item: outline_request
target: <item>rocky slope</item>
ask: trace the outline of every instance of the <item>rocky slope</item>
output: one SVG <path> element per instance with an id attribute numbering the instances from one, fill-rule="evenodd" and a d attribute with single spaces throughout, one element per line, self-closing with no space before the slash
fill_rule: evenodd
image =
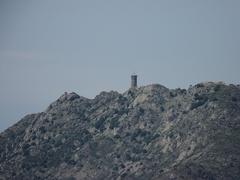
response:
<path id="1" fill-rule="evenodd" d="M 27 115 L 16 124 L 0 134 L 0 179 L 14 179 L 19 180 L 42 179 L 79 180 L 134 179 L 141 180 L 152 179 L 169 180 L 167 179 L 185 180 L 189 179 L 194 180 L 235 180 L 240 179 L 240 87 L 235 85 L 226 85 L 222 83 L 201 83 L 187 89 L 179 89 L 171 90 L 160 85 L 151 85 L 129 90 L 122 94 L 115 92 L 102 92 L 93 99 L 88 99 L 73 93 L 63 95 L 49 106 L 46 111 L 35 114 Z"/>

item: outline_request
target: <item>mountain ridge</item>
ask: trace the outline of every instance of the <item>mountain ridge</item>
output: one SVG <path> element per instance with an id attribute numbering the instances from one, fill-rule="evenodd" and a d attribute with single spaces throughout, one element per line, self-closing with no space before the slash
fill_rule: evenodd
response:
<path id="1" fill-rule="evenodd" d="M 207 179 L 211 180 L 220 179 L 238 179 L 240 175 L 240 121 L 240 85 L 226 85 L 220 82 L 207 82 L 197 84 L 187 89 L 170 89 L 158 84 L 154 84 L 135 88 L 131 88 L 122 94 L 115 91 L 102 92 L 93 99 L 86 98 L 74 93 L 65 93 L 47 107 L 45 111 L 39 113 L 27 115 L 17 123 L 0 134 L 0 179 L 164 179 Z"/>

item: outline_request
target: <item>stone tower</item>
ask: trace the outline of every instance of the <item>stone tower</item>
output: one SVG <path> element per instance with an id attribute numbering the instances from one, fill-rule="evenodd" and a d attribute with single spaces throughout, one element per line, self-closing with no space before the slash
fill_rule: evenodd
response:
<path id="1" fill-rule="evenodd" d="M 138 75 L 135 74 L 131 75 L 131 88 L 137 88 L 137 76 Z"/>

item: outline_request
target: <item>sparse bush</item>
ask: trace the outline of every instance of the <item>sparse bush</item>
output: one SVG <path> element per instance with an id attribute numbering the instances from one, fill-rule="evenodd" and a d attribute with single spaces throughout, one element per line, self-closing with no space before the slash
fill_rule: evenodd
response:
<path id="1" fill-rule="evenodd" d="M 186 94 L 187 92 L 187 90 L 185 89 L 181 89 L 181 94 Z"/>
<path id="2" fill-rule="evenodd" d="M 104 130 L 104 125 L 105 119 L 101 118 L 95 123 L 95 128 L 101 130 L 101 131 Z"/>
<path id="3" fill-rule="evenodd" d="M 200 95 L 196 93 L 195 95 L 194 93 L 194 100 L 191 104 L 190 110 L 191 109 L 192 110 L 198 107 L 203 105 L 204 104 L 208 101 L 208 97 L 204 94 Z"/>
<path id="4" fill-rule="evenodd" d="M 156 135 L 152 136 L 152 140 L 156 139 L 156 138 L 160 137 L 160 134 L 154 134 Z"/>
<path id="5" fill-rule="evenodd" d="M 22 149 L 24 156 L 28 156 L 29 154 L 29 149 L 30 145 L 28 144 L 24 144 L 22 148 Z"/>
<path id="6" fill-rule="evenodd" d="M 114 166 L 113 169 L 113 171 L 118 171 L 118 166 Z"/>
<path id="7" fill-rule="evenodd" d="M 171 91 L 170 94 L 169 92 L 170 97 L 176 97 L 178 95 L 176 93 Z"/>
<path id="8" fill-rule="evenodd" d="M 237 98 L 235 97 L 233 97 L 231 98 L 233 102 L 236 102 L 237 100 Z"/>
<path id="9" fill-rule="evenodd" d="M 117 135 L 114 136 L 114 138 L 119 139 L 121 138 L 121 136 L 117 134 Z"/>
<path id="10" fill-rule="evenodd" d="M 160 107 L 161 112 L 165 112 L 163 111 L 165 110 L 163 106 Z"/>
<path id="11" fill-rule="evenodd" d="M 198 107 L 203 105 L 205 102 L 201 101 L 196 101 L 198 102 L 192 102 L 191 105 L 190 109 L 192 110 L 198 108 Z"/>
<path id="12" fill-rule="evenodd" d="M 219 84 L 215 86 L 214 89 L 215 92 L 219 91 L 221 88 L 221 84 L 220 86 Z"/>
<path id="13" fill-rule="evenodd" d="M 45 127 L 41 126 L 39 129 L 40 133 L 45 133 L 46 131 Z"/>
<path id="14" fill-rule="evenodd" d="M 125 154 L 125 158 L 127 161 L 131 161 L 132 160 L 131 156 L 127 153 Z"/>
<path id="15" fill-rule="evenodd" d="M 137 129 L 131 136 L 131 140 L 139 141 L 141 138 L 141 142 L 142 141 L 148 144 L 149 142 L 153 140 L 153 137 L 150 132 L 140 129 Z"/>
<path id="16" fill-rule="evenodd" d="M 143 115 L 145 111 L 144 110 L 144 109 L 140 107 L 139 109 L 140 115 Z"/>
<path id="17" fill-rule="evenodd" d="M 204 87 L 204 84 L 202 83 L 198 83 L 200 84 L 196 84 L 195 87 L 199 88 Z"/>
<path id="18" fill-rule="evenodd" d="M 119 123 L 117 119 L 113 118 L 115 119 L 111 119 L 110 121 L 110 125 L 109 128 L 111 129 L 115 129 L 113 128 L 118 127 Z"/>
<path id="19" fill-rule="evenodd" d="M 120 164 L 121 169 L 122 168 L 125 168 L 125 165 L 124 164 Z"/>
<path id="20" fill-rule="evenodd" d="M 125 173 L 121 174 L 121 178 L 125 178 L 127 175 L 126 171 Z"/>
<path id="21" fill-rule="evenodd" d="M 133 147 L 132 152 L 132 153 L 136 154 L 140 154 L 142 151 L 142 149 L 138 147 Z"/>

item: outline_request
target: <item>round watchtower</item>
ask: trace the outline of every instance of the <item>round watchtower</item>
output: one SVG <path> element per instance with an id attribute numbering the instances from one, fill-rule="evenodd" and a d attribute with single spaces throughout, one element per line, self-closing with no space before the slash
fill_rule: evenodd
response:
<path id="1" fill-rule="evenodd" d="M 135 74 L 131 75 L 131 88 L 137 88 L 137 76 L 138 75 Z"/>

